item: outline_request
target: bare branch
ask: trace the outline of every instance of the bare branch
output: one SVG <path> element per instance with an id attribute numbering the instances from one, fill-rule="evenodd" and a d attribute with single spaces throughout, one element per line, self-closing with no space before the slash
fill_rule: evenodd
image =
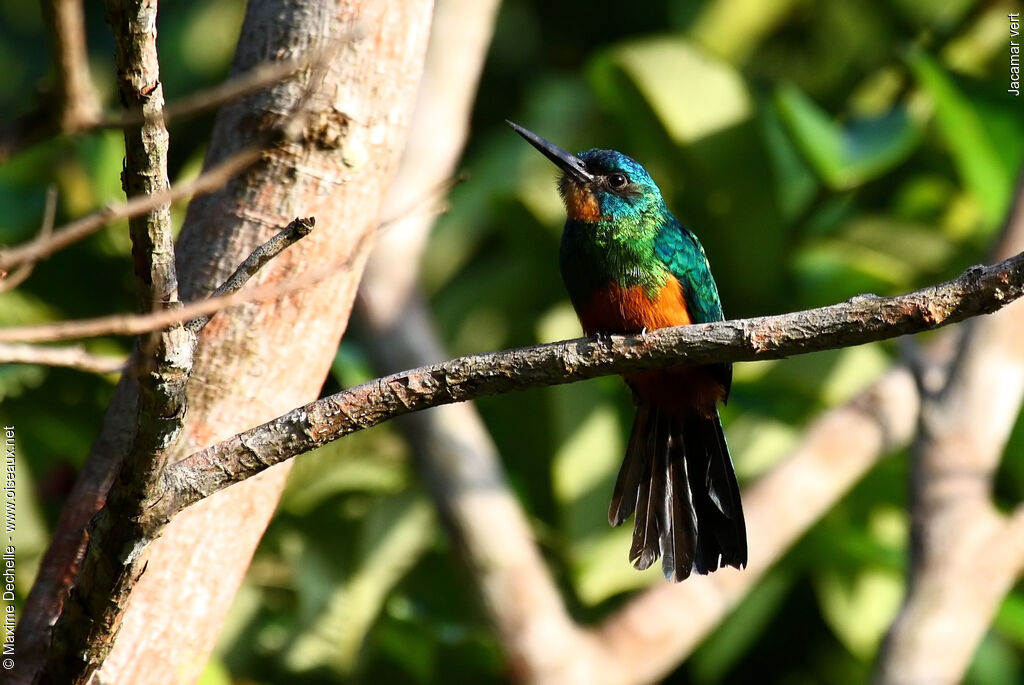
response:
<path id="1" fill-rule="evenodd" d="M 296 58 L 275 62 L 264 62 L 245 72 L 234 76 L 210 88 L 193 93 L 167 104 L 159 115 L 165 123 L 194 116 L 237 100 L 292 77 L 299 71 L 308 67 L 325 64 L 331 60 L 346 41 L 339 41 L 323 48 L 313 48 Z M 145 124 L 146 116 L 140 112 L 128 111 L 96 121 L 94 128 L 99 129 L 123 128 Z"/>
<path id="2" fill-rule="evenodd" d="M 90 76 L 82 0 L 45 0 L 42 4 L 43 14 L 49 26 L 55 75 L 55 92 L 16 121 L 0 129 L 0 162 L 5 161 L 14 154 L 59 132 L 72 133 L 83 131 L 94 125 L 99 117 L 99 106 L 94 85 Z"/>
<path id="3" fill-rule="evenodd" d="M 439 405 L 535 387 L 566 383 L 602 375 L 679 365 L 780 358 L 792 355 L 856 345 L 937 328 L 979 314 L 993 312 L 1024 293 L 1024 252 L 996 266 L 972 268 L 953 281 L 895 297 L 858 297 L 838 305 L 784 315 L 660 329 L 642 336 L 613 336 L 611 340 L 581 339 L 460 358 L 381 378 L 304 406 L 190 456 L 167 469 L 167 488 L 177 497 L 168 510 L 153 515 L 169 515 L 221 489 L 252 476 L 277 463 L 341 437 L 401 415 Z"/>
<path id="4" fill-rule="evenodd" d="M 93 373 L 117 373 L 123 371 L 127 361 L 125 357 L 92 354 L 81 346 L 49 347 L 20 344 L 8 344 L 0 343 L 0 364 L 28 364 L 57 367 L 63 367 Z"/>
<path id="5" fill-rule="evenodd" d="M 49 0 L 43 3 L 44 13 L 50 25 L 53 44 L 53 54 L 56 71 L 59 109 L 57 124 L 61 132 L 70 133 L 80 131 L 94 124 L 99 114 L 99 106 L 94 85 L 89 70 L 83 7 L 81 0 Z"/>
<path id="6" fill-rule="evenodd" d="M 202 195 L 218 190 L 230 179 L 259 160 L 265 148 L 262 144 L 244 148 L 190 181 L 172 186 L 166 190 L 147 196 L 133 197 L 122 203 L 112 205 L 74 221 L 57 230 L 49 237 L 40 236 L 29 242 L 12 248 L 0 249 L 0 271 L 8 270 L 21 263 L 41 260 L 68 246 L 89 236 L 113 221 L 131 218 L 149 212 L 154 208 L 192 196 Z"/>
<path id="7" fill-rule="evenodd" d="M 924 396 L 912 464 L 910 560 L 905 601 L 880 653 L 875 676 L 878 682 L 960 682 L 1003 597 L 1010 591 L 1024 569 L 1024 535 L 1020 534 L 1024 506 L 1010 519 L 998 512 L 991 499 L 993 479 L 1024 399 L 1024 303 L 1015 303 L 997 316 L 974 321 L 949 366 L 949 378 L 942 391 Z M 996 254 L 1006 255 L 1024 247 L 1024 181 L 1023 177 Z"/>
<path id="8" fill-rule="evenodd" d="M 74 133 L 91 125 L 99 117 L 99 104 L 89 70 L 89 54 L 85 42 L 85 19 L 81 0 L 51 0 L 43 3 L 53 36 L 53 59 L 57 74 L 58 97 L 60 104 L 60 130 L 66 133 Z"/>
<path id="9" fill-rule="evenodd" d="M 34 112 L 12 128 L 0 132 L 0 163 L 21 150 L 60 132 L 79 135 L 107 129 L 120 129 L 142 125 L 156 118 L 165 123 L 188 118 L 238 100 L 289 78 L 307 67 L 319 67 L 333 59 L 342 45 L 359 38 L 357 32 L 324 48 L 314 48 L 297 58 L 278 62 L 266 62 L 211 87 L 167 104 L 159 114 L 127 111 L 105 116 L 101 115 L 92 84 L 89 78 L 83 31 L 81 38 L 67 42 L 55 37 L 55 59 L 58 69 L 59 101 L 71 106 L 60 105 L 58 122 L 40 119 L 39 112 Z M 73 27 L 81 22 L 81 2 L 77 0 L 51 0 L 46 4 L 55 13 L 54 36 L 64 35 L 65 27 Z"/>
<path id="10" fill-rule="evenodd" d="M 379 203 L 396 167 L 419 77 L 430 19 L 430 0 L 365 5 L 357 0 L 308 0 L 299 4 L 249 0 L 233 67 L 239 73 L 267 60 L 302 54 L 312 45 L 335 43 L 360 31 L 368 39 L 322 69 L 298 73 L 289 81 L 220 108 L 206 158 L 209 165 L 261 140 L 264 131 L 274 127 L 281 143 L 267 149 L 260 165 L 224 183 L 218 192 L 191 204 L 177 246 L 182 283 L 191 300 L 214 290 L 265 237 L 267 228 L 289 223 L 296 208 L 333 219 L 308 250 L 283 252 L 263 280 L 277 284 L 351 259 L 351 271 L 333 274 L 331 282 L 290 297 L 286 307 L 245 307 L 206 326 L 196 354 L 202 381 L 190 384 L 188 421 L 176 451 L 186 454 L 216 435 L 229 435 L 316 397 L 348 315 L 370 236 L 379 220 Z M 88 679 L 91 665 L 75 657 L 95 655 L 103 640 L 115 645 L 96 678 L 119 682 L 190 680 L 197 678 L 237 583 L 272 509 L 287 469 L 249 484 L 252 489 L 240 497 L 238 489 L 175 520 L 168 529 L 139 531 L 135 520 L 109 508 L 110 496 L 122 487 L 119 474 L 108 491 L 105 485 L 128 448 L 133 423 L 111 415 L 84 469 L 93 487 L 76 490 L 75 497 L 90 500 L 61 521 L 60 541 L 47 554 L 42 592 L 32 592 L 25 613 L 50 619 L 32 621 L 22 644 L 44 644 L 28 675 L 42 682 L 80 682 Z M 117 551 L 124 536 L 97 537 L 89 521 L 107 517 L 131 527 L 122 567 L 102 576 L 89 576 L 76 557 L 85 544 Z M 125 399 L 110 412 L 132 412 L 138 400 L 134 377 L 123 378 L 117 397 Z M 270 356 L 297 355 L 303 362 L 275 378 Z M 312 115 L 293 127 L 294 113 L 304 101 Z M 181 612 L 203 618 L 187 623 L 165 619 Z M 181 595 L 184 585 L 203 588 L 201 593 Z M 93 515 L 106 494 L 108 508 Z M 69 657 L 55 665 L 59 648 Z M 116 604 L 129 591 L 132 601 Z"/>
<path id="11" fill-rule="evenodd" d="M 138 385 L 138 400 L 134 430 L 103 508 L 90 525 L 89 538 L 78 572 L 78 586 L 66 600 L 61 618 L 54 627 L 48 663 L 41 679 L 54 682 L 87 682 L 109 653 L 120 623 L 117 618 L 133 587 L 123 579 L 142 573 L 134 568 L 140 551 L 138 518 L 160 494 L 156 490 L 184 423 L 186 384 L 192 369 L 196 337 L 178 325 L 148 333 L 139 340 L 133 358 L 132 380 Z M 160 116 L 164 103 L 156 44 L 157 2 L 150 0 L 106 0 L 107 18 L 114 37 L 119 95 L 123 105 L 146 116 L 143 125 L 124 129 L 125 157 L 121 178 L 126 197 L 149 196 L 170 190 L 167 166 L 169 135 Z M 142 313 L 180 308 L 170 203 L 165 201 L 128 220 L 138 308 Z"/>
<path id="12" fill-rule="evenodd" d="M 44 211 L 44 215 L 38 236 L 38 240 L 46 240 L 52 235 L 56 212 L 57 194 L 56 186 L 51 185 L 48 189 Z M 0 293 L 14 289 L 28 278 L 34 269 L 35 263 L 30 261 L 21 264 L 10 274 L 0 270 Z"/>
<path id="13" fill-rule="evenodd" d="M 161 477 L 168 449 L 174 445 L 175 432 L 183 425 L 183 411 L 157 419 L 167 423 L 168 430 L 156 430 L 147 435 L 137 432 L 131 448 L 136 451 L 127 454 L 118 474 L 118 487 L 111 490 L 104 506 L 90 528 L 90 540 L 76 586 L 89 588 L 102 603 L 99 607 L 89 604 L 91 598 L 75 595 L 65 604 L 58 627 L 61 637 L 53 642 L 53 657 L 47 665 L 55 673 L 76 673 L 83 668 L 87 674 L 100 663 L 117 629 L 116 622 L 109 617 L 117 613 L 130 590 L 131 584 L 115 581 L 126 577 L 117 564 L 129 567 L 138 561 L 138 555 L 157 532 L 140 525 L 141 513 L 162 497 L 162 490 L 151 481 Z M 221 301 L 240 288 L 262 267 L 285 249 L 311 232 L 316 219 L 311 217 L 306 219 L 297 218 L 268 241 L 256 249 L 216 291 Z M 186 344 L 194 345 L 195 335 L 210 319 L 206 316 L 189 321 Z M 66 644 L 88 641 L 88 651 L 81 662 L 77 655 L 65 653 Z M 178 354 L 177 359 L 191 360 L 192 346 Z M 177 313 L 181 324 L 183 309 L 157 311 L 153 314 Z M 167 445 L 151 445 L 153 437 L 167 440 Z M 128 460 L 141 458 L 152 458 L 143 464 L 133 464 Z M 185 368 L 181 386 L 192 368 Z M 45 348 L 31 348 L 36 355 Z M 7 347 L 0 343 L 0 356 Z M 91 617 L 101 615 L 101 622 Z M 141 424 L 136 431 L 147 427 Z"/>
<path id="14" fill-rule="evenodd" d="M 117 60 L 118 87 L 122 103 L 127 110 L 137 112 L 145 117 L 142 125 L 129 127 L 124 131 L 125 155 L 122 183 L 127 197 L 146 196 L 167 192 L 170 186 L 167 168 L 169 135 L 160 117 L 164 104 L 156 45 L 156 25 L 157 3 L 140 0 L 107 0 L 108 21 L 114 34 Z M 177 283 L 169 202 L 165 202 L 129 219 L 134 270 L 139 290 L 140 312 L 167 307 L 178 301 Z"/>
<path id="15" fill-rule="evenodd" d="M 241 289 L 245 284 L 258 270 L 288 247 L 309 234 L 314 229 L 315 217 L 297 218 L 275 236 L 255 250 L 220 287 L 215 290 L 211 298 L 224 298 Z M 213 313 L 200 315 L 188 321 L 185 329 L 195 334 L 208 323 Z"/>
<path id="16" fill-rule="evenodd" d="M 28 326 L 0 328 L 0 342 L 50 342 L 107 336 L 132 336 L 210 315 L 225 309 L 245 303 L 275 299 L 318 283 L 331 275 L 347 268 L 360 257 L 366 242 L 361 240 L 353 256 L 290 281 L 246 289 L 223 296 L 212 297 L 171 310 L 165 310 L 142 315 L 125 314 L 100 317 L 92 319 Z"/>
<path id="17" fill-rule="evenodd" d="M 358 301 L 367 347 L 378 375 L 442 360 L 447 356 L 417 287 L 419 268 L 394 269 L 395 264 L 418 265 L 434 220 L 432 208 L 438 206 L 454 184 L 451 180 L 467 137 L 478 78 L 487 53 L 499 4 L 498 0 L 439 0 L 435 5 L 433 30 L 412 128 L 399 172 L 389 191 L 383 215 L 390 230 L 382 233 L 366 266 Z M 532 534 L 529 519 L 506 481 L 498 451 L 474 405 L 465 402 L 403 417 L 398 425 L 414 455 L 414 466 L 431 493 L 443 521 L 470 571 L 514 678 L 525 681 L 560 654 L 580 654 L 569 643 L 584 633 L 572 620 Z"/>

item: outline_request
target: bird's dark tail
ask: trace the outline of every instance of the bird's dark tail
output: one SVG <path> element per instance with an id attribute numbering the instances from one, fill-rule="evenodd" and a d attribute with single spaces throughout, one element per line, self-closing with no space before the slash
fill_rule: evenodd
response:
<path id="1" fill-rule="evenodd" d="M 634 530 L 630 558 L 638 570 L 646 569 L 661 555 L 665 577 L 679 582 L 693 571 L 704 575 L 723 566 L 744 567 L 747 561 L 747 541 L 738 485 L 717 409 L 710 416 L 693 411 L 668 410 L 653 404 L 641 403 L 638 407 L 625 457 L 616 482 L 609 511 L 609 522 L 616 527 L 635 512 Z"/>

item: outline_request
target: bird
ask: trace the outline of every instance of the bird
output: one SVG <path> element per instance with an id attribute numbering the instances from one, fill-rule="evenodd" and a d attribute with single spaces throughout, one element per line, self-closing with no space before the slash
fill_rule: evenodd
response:
<path id="1" fill-rule="evenodd" d="M 559 253 L 559 271 L 585 335 L 642 334 L 665 327 L 724 320 L 719 294 L 702 243 L 670 212 L 660 190 L 645 168 L 632 158 L 616 150 L 592 149 L 574 155 L 510 120 L 511 127 L 562 171 L 557 186 L 567 212 Z M 728 400 L 732 379 L 732 364 L 716 364 L 627 373 L 622 376 L 632 392 L 636 410 L 624 458 L 612 491 L 608 522 L 617 527 L 634 515 L 629 561 L 640 571 L 649 568 L 660 556 L 665 577 L 678 583 L 694 573 L 706 574 L 727 566 L 744 569 L 748 556 L 746 531 L 738 483 L 717 406 Z"/>

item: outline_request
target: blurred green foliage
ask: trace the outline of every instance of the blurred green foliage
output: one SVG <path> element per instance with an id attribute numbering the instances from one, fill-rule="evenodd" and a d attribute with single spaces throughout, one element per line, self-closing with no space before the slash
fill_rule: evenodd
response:
<path id="1" fill-rule="evenodd" d="M 1006 4 L 965 0 L 937 5 L 922 0 L 825 2 L 738 0 L 562 3 L 508 0 L 500 11 L 463 164 L 470 180 L 455 189 L 422 263 L 423 281 L 451 355 L 574 337 L 579 331 L 557 275 L 556 256 L 562 218 L 551 165 L 503 126 L 509 117 L 570 149 L 612 146 L 645 163 L 680 218 L 698 233 L 706 246 L 728 316 L 749 316 L 827 304 L 864 292 L 895 293 L 949 277 L 986 257 L 1008 205 L 1024 152 L 1020 105 L 1007 93 Z M 382 426 L 298 459 L 281 506 L 254 560 L 203 682 L 278 682 L 502 680 L 508 675 L 470 581 L 409 466 L 409 450 L 393 427 Z M 671 678 L 675 682 L 863 682 L 900 599 L 908 525 L 905 510 L 906 454 L 895 455 L 878 466 L 786 555 L 730 617 Z M 478 403 L 574 614 L 582 621 L 598 621 L 621 603 L 627 591 L 661 581 L 658 572 L 636 573 L 626 561 L 628 531 L 607 529 L 604 512 L 630 420 L 629 398 L 618 379 L 607 379 L 483 400 Z M 96 433 L 116 379 L 61 370 L 0 366 L 0 421 L 18 426 L 18 580 L 22 599 L 65 495 Z M 891 344 L 881 344 L 739 367 L 725 420 L 741 479 L 749 483 L 784 456 L 816 414 L 849 398 L 883 372 L 896 354 Z M 116 132 L 84 138 L 51 140 L 0 166 L 0 243 L 19 243 L 37 230 L 48 184 L 59 188 L 59 222 L 120 197 L 121 142 Z M 117 224 L 41 264 L 23 289 L 0 295 L 0 326 L 129 310 L 131 281 L 125 227 Z M 159 42 L 165 90 L 171 100 L 225 78 L 244 7 L 242 0 L 178 0 L 162 7 Z M 44 28 L 37 4 L 0 0 L 0 111 L 6 121 L 28 110 L 52 80 Z M 1010 594 L 975 658 L 967 682 L 981 684 L 1024 681 L 1024 590 Z M 212 117 L 172 126 L 172 178 L 195 175 Z M 1000 505 L 1013 506 L 1024 493 L 1024 427 L 1017 425 L 995 487 Z M 111 43 L 97 6 L 87 5 L 93 72 L 111 108 Z M 358 340 L 345 339 L 324 392 L 372 377 Z M 95 351 L 127 351 L 123 339 L 90 341 Z"/>

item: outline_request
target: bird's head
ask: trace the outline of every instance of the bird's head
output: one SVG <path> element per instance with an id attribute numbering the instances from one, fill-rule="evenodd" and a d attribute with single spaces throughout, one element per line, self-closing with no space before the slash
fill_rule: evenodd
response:
<path id="1" fill-rule="evenodd" d="M 643 167 L 625 154 L 612 150 L 593 149 L 574 155 L 514 123 L 508 122 L 511 127 L 563 171 L 559 184 L 559 190 L 565 204 L 569 219 L 586 222 L 621 222 L 636 223 L 659 214 L 665 209 L 660 190 Z"/>

